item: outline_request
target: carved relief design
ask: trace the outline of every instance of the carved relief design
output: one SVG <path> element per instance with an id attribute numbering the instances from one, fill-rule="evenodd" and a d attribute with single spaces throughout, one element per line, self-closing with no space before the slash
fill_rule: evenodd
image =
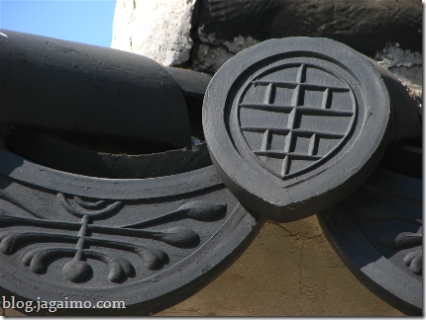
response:
<path id="1" fill-rule="evenodd" d="M 330 157 L 335 150 L 340 147 L 353 128 L 356 115 L 356 102 L 351 88 L 345 81 L 320 67 L 312 64 L 297 64 L 293 63 L 267 70 L 245 85 L 239 104 L 239 123 L 242 134 L 248 146 L 268 171 L 283 179 L 290 178 L 308 170 L 319 162 Z"/>
<path id="2" fill-rule="evenodd" d="M 387 248 L 399 250 L 413 248 L 411 252 L 406 253 L 403 258 L 404 263 L 415 275 L 422 275 L 422 235 L 421 231 L 416 232 L 402 231 L 396 228 L 390 228 L 378 234 L 377 240 L 379 244 Z M 387 203 L 370 203 L 359 207 L 358 209 L 363 215 L 371 220 L 382 221 L 396 220 L 409 222 L 420 227 L 422 226 L 422 220 L 408 216 L 397 207 Z"/>
<path id="3" fill-rule="evenodd" d="M 77 196 L 71 198 L 61 193 L 57 193 L 57 200 L 67 212 L 77 217 L 81 218 L 80 222 L 71 222 L 48 219 L 30 209 L 4 191 L 0 189 L 0 197 L 20 208 L 33 217 L 16 217 L 4 210 L 0 211 L 0 227 L 14 226 L 37 227 L 52 229 L 57 232 L 50 231 L 46 232 L 26 231 L 8 231 L 0 233 L 0 251 L 6 255 L 11 255 L 20 249 L 20 245 L 25 243 L 50 242 L 71 243 L 75 244 L 75 248 L 62 248 L 58 247 L 38 248 L 30 251 L 23 256 L 22 263 L 35 273 L 42 274 L 47 272 L 47 261 L 53 258 L 72 257 L 72 260 L 65 263 L 62 269 L 62 273 L 68 280 L 77 283 L 86 281 L 93 272 L 92 268 L 86 260 L 93 259 L 101 261 L 109 267 L 108 279 L 112 282 L 122 282 L 135 275 L 135 268 L 127 259 L 104 252 L 88 249 L 93 246 L 116 249 L 133 253 L 140 257 L 146 269 L 155 270 L 161 268 L 168 260 L 168 254 L 163 249 L 117 240 L 113 240 L 102 237 L 91 237 L 92 232 L 103 235 L 110 235 L 132 237 L 139 239 L 150 239 L 168 244 L 177 247 L 185 247 L 199 244 L 199 235 L 193 229 L 185 227 L 176 227 L 154 230 L 146 230 L 140 229 L 151 225 L 164 223 L 172 219 L 183 218 L 205 221 L 213 219 L 225 213 L 227 209 L 226 205 L 200 201 L 191 201 L 186 203 L 174 210 L 157 217 L 134 223 L 120 226 L 103 226 L 94 224 L 95 220 L 113 215 L 119 212 L 124 205 L 123 201 L 118 201 L 91 199 L 84 199 Z M 67 231 L 77 231 L 77 233 L 59 233 L 58 230 Z"/>

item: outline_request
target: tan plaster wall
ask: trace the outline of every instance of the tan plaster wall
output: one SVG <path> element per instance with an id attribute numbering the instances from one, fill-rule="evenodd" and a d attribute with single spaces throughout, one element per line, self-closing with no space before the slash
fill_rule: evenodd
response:
<path id="1" fill-rule="evenodd" d="M 403 316 L 404 314 L 395 309 L 373 294 L 352 275 L 334 251 L 319 226 L 316 215 L 296 222 L 281 224 L 267 222 L 251 245 L 235 263 L 219 277 L 202 290 L 188 299 L 177 305 L 157 314 L 159 316 L 323 316 Z"/>
<path id="2" fill-rule="evenodd" d="M 403 316 L 403 314 L 378 298 L 359 282 L 345 266 L 326 239 L 315 216 L 294 222 L 279 224 L 270 222 L 266 223 L 255 240 L 237 261 L 219 277 L 202 290 L 183 302 L 157 314 L 159 316 Z M 4 316 L 22 316 L 17 310 L 5 309 Z M 0 308 L 0 315 L 4 312 Z"/>

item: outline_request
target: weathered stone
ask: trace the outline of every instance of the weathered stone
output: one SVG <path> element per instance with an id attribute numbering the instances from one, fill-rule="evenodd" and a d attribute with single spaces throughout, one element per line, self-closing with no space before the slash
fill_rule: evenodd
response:
<path id="1" fill-rule="evenodd" d="M 237 37 L 250 37 L 259 41 L 263 41 L 270 38 L 279 38 L 293 36 L 304 36 L 327 37 L 344 43 L 365 54 L 373 54 L 384 46 L 389 41 L 400 43 L 402 47 L 420 51 L 422 47 L 422 6 L 420 1 L 406 0 L 397 1 L 389 0 L 362 2 L 352 0 L 348 1 L 321 1 L 315 0 L 301 1 L 297 0 L 283 1 L 278 0 L 260 1 L 243 0 L 239 1 L 217 0 L 200 0 L 201 4 L 198 22 L 198 35 L 201 42 L 218 44 L 233 40 Z"/>
<path id="2" fill-rule="evenodd" d="M 167 0 L 153 1 L 131 0 L 119 0 L 116 5 L 115 16 L 113 27 L 113 33 L 112 48 L 115 48 L 137 53 L 151 58 L 164 65 L 171 66 L 178 66 L 186 63 L 189 59 L 193 41 L 190 36 L 191 24 L 191 20 L 195 5 L 196 0 L 183 0 L 171 1 Z"/>
<path id="3" fill-rule="evenodd" d="M 184 63 L 192 69 L 205 72 L 215 73 L 224 62 L 240 51 L 266 39 L 293 36 L 316 36 L 329 37 L 343 42 L 364 53 L 383 61 L 384 65 L 401 81 L 417 104 L 421 105 L 422 88 L 421 77 L 422 73 L 421 62 L 422 34 L 421 27 L 422 15 L 421 2 L 409 0 L 395 2 L 390 0 L 365 3 L 360 4 L 356 1 L 261 1 L 214 1 L 208 0 L 190 1 L 176 0 L 151 3 L 134 0 L 119 0 L 116 6 L 112 47 L 145 55 L 166 65 L 180 65 Z M 385 46 L 388 42 L 401 43 L 400 47 Z M 199 8 L 194 10 L 196 3 Z"/>
<path id="4" fill-rule="evenodd" d="M 192 62 L 191 68 L 195 70 L 202 70 L 205 72 L 215 73 L 227 60 L 234 56 L 234 54 L 229 52 L 222 47 L 213 47 L 209 45 L 205 44 L 200 44 L 195 47 L 196 57 Z"/>
<path id="5" fill-rule="evenodd" d="M 411 97 L 421 106 L 422 102 L 423 71 L 422 63 L 423 61 L 421 52 L 412 52 L 409 50 L 404 50 L 400 48 L 399 44 L 392 45 L 388 44 L 385 48 L 377 52 L 374 58 L 377 62 L 395 75 L 407 89 Z"/>

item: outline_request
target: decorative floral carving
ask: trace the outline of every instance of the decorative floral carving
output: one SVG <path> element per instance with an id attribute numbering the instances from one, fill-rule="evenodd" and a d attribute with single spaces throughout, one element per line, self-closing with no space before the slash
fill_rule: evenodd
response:
<path id="1" fill-rule="evenodd" d="M 389 229 L 379 234 L 377 238 L 378 242 L 383 246 L 392 249 L 398 249 L 398 250 L 410 248 L 417 248 L 417 249 L 406 254 L 403 259 L 404 264 L 416 275 L 422 275 L 422 233 L 416 232 L 408 232 L 402 230 L 393 228 L 395 229 Z M 378 202 L 358 206 L 358 211 L 371 220 L 404 220 L 416 225 L 422 226 L 422 220 L 420 219 L 413 218 L 407 215 L 397 207 L 387 203 Z"/>
<path id="2" fill-rule="evenodd" d="M 92 245 L 99 247 L 112 248 L 133 253 L 140 257 L 146 269 L 155 270 L 161 268 L 168 260 L 168 255 L 162 249 L 100 237 L 92 237 L 91 232 L 121 236 L 151 239 L 179 247 L 183 247 L 195 245 L 199 242 L 199 235 L 194 230 L 184 227 L 175 227 L 157 230 L 145 230 L 139 229 L 147 226 L 166 222 L 178 218 L 186 218 L 204 221 L 213 219 L 225 213 L 228 206 L 200 201 L 193 201 L 186 203 L 175 210 L 154 218 L 122 226 L 104 226 L 92 224 L 94 220 L 117 213 L 123 205 L 123 201 L 111 201 L 95 199 L 85 199 L 75 196 L 72 201 L 61 193 L 57 193 L 57 199 L 68 213 L 81 218 L 80 222 L 70 222 L 48 219 L 28 208 L 3 190 L 0 190 L 0 198 L 5 200 L 23 209 L 32 216 L 31 218 L 15 217 L 3 209 L 0 213 L 0 227 L 13 226 L 39 227 L 56 230 L 78 231 L 77 234 L 50 232 L 20 231 L 11 231 L 0 233 L 0 250 L 3 254 L 10 255 L 19 249 L 20 244 L 31 242 L 44 242 L 48 241 L 75 244 L 75 248 L 67 248 L 55 247 L 35 249 L 25 254 L 21 262 L 35 273 L 42 274 L 47 272 L 46 262 L 53 257 L 73 257 L 63 266 L 62 273 L 67 279 L 76 283 L 86 281 L 93 272 L 92 268 L 86 260 L 91 259 L 102 261 L 107 265 L 109 270 L 108 279 L 113 282 L 121 282 L 135 274 L 135 268 L 127 259 L 100 251 L 87 249 Z"/>

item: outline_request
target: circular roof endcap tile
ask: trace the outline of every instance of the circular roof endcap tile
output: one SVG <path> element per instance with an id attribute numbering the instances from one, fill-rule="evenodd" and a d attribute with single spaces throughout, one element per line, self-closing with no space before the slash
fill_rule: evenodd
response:
<path id="1" fill-rule="evenodd" d="M 395 136 L 391 123 L 392 116 L 391 98 L 383 73 L 375 63 L 350 47 L 330 39 L 298 37 L 269 40 L 242 51 L 223 65 L 213 77 L 206 92 L 203 105 L 203 127 L 212 160 L 226 185 L 245 206 L 275 221 L 284 222 L 298 219 L 329 209 L 355 191 L 375 169 L 387 145 Z"/>

